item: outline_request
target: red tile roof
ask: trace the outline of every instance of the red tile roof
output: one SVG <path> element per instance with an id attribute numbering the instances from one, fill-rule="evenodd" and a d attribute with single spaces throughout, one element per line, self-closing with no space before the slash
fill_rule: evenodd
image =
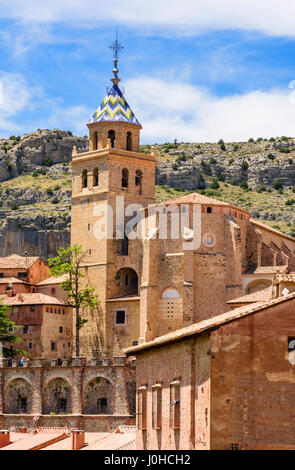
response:
<path id="1" fill-rule="evenodd" d="M 0 284 L 28 284 L 23 281 L 17 278 L 13 277 L 8 277 L 10 278 L 0 278 Z"/>
<path id="2" fill-rule="evenodd" d="M 150 349 L 184 339 L 188 338 L 216 328 L 225 324 L 239 319 L 266 309 L 284 302 L 292 302 L 295 298 L 295 292 L 287 296 L 263 302 L 257 302 L 253 304 L 243 306 L 229 311 L 206 320 L 202 321 L 181 329 L 156 338 L 152 341 L 140 344 L 136 346 L 125 349 L 124 351 L 127 356 L 134 355 L 138 352 Z"/>
<path id="3" fill-rule="evenodd" d="M 55 277 L 53 276 L 46 279 L 37 284 L 39 286 L 53 285 L 57 285 L 67 280 L 68 279 L 68 275 L 66 274 L 64 275 L 59 277 Z"/>
<path id="4" fill-rule="evenodd" d="M 23 269 L 27 269 L 33 265 L 39 258 L 38 256 L 32 257 L 28 257 L 20 256 L 16 254 L 11 255 L 6 257 L 0 258 L 0 269 L 15 269 L 19 268 Z"/>
<path id="5" fill-rule="evenodd" d="M 3 302 L 5 304 L 10 306 L 19 305 L 68 305 L 60 299 L 39 293 L 20 293 L 12 297 L 8 297 L 5 295 L 1 295 L 0 298 Z"/>
<path id="6" fill-rule="evenodd" d="M 267 301 L 271 299 L 272 297 L 272 286 L 270 286 L 265 289 L 245 295 L 231 300 L 226 303 L 229 304 L 247 304 L 262 301 Z"/>
<path id="7" fill-rule="evenodd" d="M 213 206 L 217 206 L 233 208 L 234 209 L 250 215 L 250 212 L 246 211 L 246 210 L 233 205 L 226 202 L 214 199 L 198 193 L 192 193 L 175 199 L 163 201 L 160 203 L 163 204 L 167 205 L 174 204 L 199 204 L 209 206 L 207 205 Z"/>

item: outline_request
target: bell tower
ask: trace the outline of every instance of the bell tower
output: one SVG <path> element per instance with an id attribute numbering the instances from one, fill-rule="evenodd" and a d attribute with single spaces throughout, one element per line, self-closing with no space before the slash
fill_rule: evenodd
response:
<path id="1" fill-rule="evenodd" d="M 141 242 L 128 240 L 128 234 L 125 230 L 126 224 L 130 218 L 130 207 L 139 206 L 143 208 L 155 202 L 155 170 L 157 165 L 155 152 L 148 154 L 140 152 L 140 132 L 142 128 L 119 87 L 118 54 L 122 48 L 117 39 L 111 47 L 114 54 L 114 67 L 111 88 L 104 99 L 87 124 L 89 129 L 89 152 L 79 153 L 74 149 L 72 160 L 72 179 L 73 177 L 71 244 L 82 245 L 86 253 L 84 267 L 86 277 L 89 284 L 96 289 L 100 302 L 99 311 L 88 311 L 83 315 L 88 321 L 80 332 L 80 345 L 81 355 L 89 357 L 111 357 L 114 353 L 114 343 L 117 349 L 130 346 L 139 338 L 139 327 L 141 252 Z M 118 311 L 123 319 L 123 312 L 131 311 L 131 306 L 126 306 L 116 300 L 122 294 L 123 288 L 137 297 L 133 299 L 132 308 L 133 316 L 128 318 L 126 313 L 124 322 L 118 327 L 115 320 Z M 97 230 L 104 226 L 104 237 L 97 238 Z M 118 239 L 118 223 L 120 227 L 119 232 L 125 234 Z"/>

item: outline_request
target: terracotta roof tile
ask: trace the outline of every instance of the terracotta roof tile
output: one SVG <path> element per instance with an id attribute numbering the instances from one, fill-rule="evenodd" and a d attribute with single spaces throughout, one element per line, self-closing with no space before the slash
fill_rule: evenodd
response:
<path id="1" fill-rule="evenodd" d="M 0 278 L 0 284 L 25 284 L 25 282 L 17 278 L 13 277 L 8 277 L 10 278 Z"/>
<path id="2" fill-rule="evenodd" d="M 216 206 L 226 207 L 233 208 L 242 212 L 250 215 L 250 212 L 246 211 L 246 210 L 233 205 L 226 202 L 214 199 L 198 193 L 192 193 L 175 199 L 163 201 L 162 202 L 161 204 L 169 205 L 172 204 L 196 204 Z"/>
<path id="3" fill-rule="evenodd" d="M 266 309 L 284 302 L 295 300 L 295 292 L 287 296 L 263 302 L 257 302 L 253 304 L 243 306 L 229 311 L 206 320 L 202 321 L 181 329 L 156 338 L 152 341 L 140 344 L 140 345 L 125 349 L 124 351 L 127 356 L 134 355 L 138 352 L 156 347 L 193 336 L 215 328 L 227 323 L 231 322 Z"/>
<path id="4" fill-rule="evenodd" d="M 27 269 L 33 265 L 39 258 L 38 256 L 32 257 L 25 257 L 15 254 L 6 257 L 0 258 L 0 269 L 14 269 L 16 268 Z"/>
<path id="5" fill-rule="evenodd" d="M 68 275 L 66 274 L 59 277 L 55 277 L 53 276 L 46 279 L 37 284 L 38 286 L 55 285 L 59 284 L 67 280 L 68 279 Z"/>
<path id="6" fill-rule="evenodd" d="M 243 274 L 270 274 L 283 273 L 287 271 L 288 267 L 288 265 L 285 265 L 281 266 L 262 266 L 254 268 L 248 270 Z"/>
<path id="7" fill-rule="evenodd" d="M 6 295 L 1 295 L 0 298 L 4 304 L 12 306 L 15 305 L 53 305 L 51 304 L 58 305 L 66 305 L 66 303 L 60 299 L 39 293 L 20 293 L 15 296 L 11 297 L 7 297 Z"/>
<path id="8" fill-rule="evenodd" d="M 266 301 L 271 299 L 272 297 L 272 286 L 270 286 L 265 289 L 242 296 L 231 300 L 226 303 L 229 304 L 238 304 L 243 303 L 247 304 L 256 302 L 261 301 Z"/>

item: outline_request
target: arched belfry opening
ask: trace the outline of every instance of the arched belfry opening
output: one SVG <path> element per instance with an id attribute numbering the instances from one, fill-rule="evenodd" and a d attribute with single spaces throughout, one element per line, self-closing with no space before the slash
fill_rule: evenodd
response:
<path id="1" fill-rule="evenodd" d="M 129 174 L 128 169 L 124 168 L 122 171 L 122 188 L 128 188 L 129 184 Z"/>
<path id="2" fill-rule="evenodd" d="M 138 189 L 138 193 L 141 194 L 142 194 L 142 172 L 141 170 L 137 170 L 135 176 L 135 185 Z"/>
<path id="3" fill-rule="evenodd" d="M 95 168 L 93 171 L 93 187 L 98 187 L 99 185 L 99 175 L 98 168 Z"/>
<path id="4" fill-rule="evenodd" d="M 118 272 L 115 279 L 115 283 L 118 288 L 118 295 L 137 295 L 138 293 L 138 276 L 136 272 L 132 269 L 130 268 L 123 268 L 118 271 Z"/>
<path id="5" fill-rule="evenodd" d="M 116 135 L 114 130 L 110 130 L 108 133 L 108 138 L 110 141 L 112 149 L 113 148 L 115 147 L 115 143 Z"/>
<path id="6" fill-rule="evenodd" d="M 132 151 L 132 134 L 131 132 L 127 132 L 126 145 L 126 150 L 128 151 Z"/>
<path id="7" fill-rule="evenodd" d="M 88 179 L 87 170 L 83 170 L 82 175 L 82 189 L 85 188 L 87 188 L 88 184 Z"/>

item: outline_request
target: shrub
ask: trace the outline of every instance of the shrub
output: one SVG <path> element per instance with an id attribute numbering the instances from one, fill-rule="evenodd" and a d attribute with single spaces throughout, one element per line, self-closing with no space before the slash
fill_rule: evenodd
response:
<path id="1" fill-rule="evenodd" d="M 256 142 L 259 143 L 264 139 L 261 137 L 260 137 L 256 139 Z"/>
<path id="2" fill-rule="evenodd" d="M 219 145 L 224 145 L 224 143 L 223 139 L 220 139 L 218 142 Z"/>
<path id="3" fill-rule="evenodd" d="M 52 204 L 56 204 L 59 203 L 59 199 L 56 197 L 54 198 L 53 198 L 51 202 Z"/>
<path id="4" fill-rule="evenodd" d="M 284 154 L 289 153 L 290 153 L 290 149 L 288 148 L 283 147 L 279 149 L 280 153 L 286 153 Z"/>
<path id="5" fill-rule="evenodd" d="M 52 188 L 48 188 L 46 192 L 47 192 L 48 195 L 53 195 L 53 191 Z"/>
<path id="6" fill-rule="evenodd" d="M 274 142 L 275 140 L 275 138 L 271 137 L 269 140 L 269 142 Z"/>
<path id="7" fill-rule="evenodd" d="M 220 145 L 220 149 L 223 151 L 226 151 L 226 148 L 224 143 Z"/>
<path id="8" fill-rule="evenodd" d="M 288 199 L 285 201 L 285 205 L 289 206 L 294 204 L 295 200 L 293 199 Z"/>
<path id="9" fill-rule="evenodd" d="M 275 159 L 275 155 L 274 155 L 271 153 L 270 153 L 267 155 L 268 159 L 273 160 Z"/>
<path id="10" fill-rule="evenodd" d="M 53 163 L 51 159 L 49 158 L 45 158 L 42 162 L 42 166 L 49 167 L 53 165 Z"/>
<path id="11" fill-rule="evenodd" d="M 259 193 L 267 191 L 266 190 L 266 189 L 265 185 L 261 185 L 258 189 L 258 191 Z"/>
<path id="12" fill-rule="evenodd" d="M 57 191 L 61 189 L 61 186 L 57 184 L 57 185 L 54 186 L 54 191 Z"/>
<path id="13" fill-rule="evenodd" d="M 241 167 L 243 171 L 247 171 L 249 167 L 249 165 L 247 161 L 243 161 Z"/>
<path id="14" fill-rule="evenodd" d="M 243 181 L 240 183 L 240 187 L 244 190 L 247 190 L 248 189 L 248 185 L 247 181 Z"/>
<path id="15" fill-rule="evenodd" d="M 239 147 L 236 143 L 233 147 L 233 151 L 236 152 L 239 148 Z"/>
<path id="16" fill-rule="evenodd" d="M 283 184 L 281 180 L 277 178 L 277 179 L 274 180 L 273 184 L 273 188 L 277 190 L 278 190 L 283 188 Z"/>
<path id="17" fill-rule="evenodd" d="M 288 162 L 290 166 L 293 162 L 292 158 L 289 158 L 288 161 Z"/>
<path id="18" fill-rule="evenodd" d="M 218 189 L 220 186 L 218 182 L 219 181 L 213 180 L 210 186 L 211 189 Z"/>
<path id="19" fill-rule="evenodd" d="M 231 165 L 234 161 L 234 160 L 232 157 L 230 160 L 229 158 L 228 164 Z"/>
<path id="20" fill-rule="evenodd" d="M 254 141 L 254 139 L 253 138 L 249 138 L 248 142 L 251 143 L 255 142 Z"/>
<path id="21" fill-rule="evenodd" d="M 17 203 L 13 203 L 11 207 L 12 210 L 17 210 L 19 207 Z"/>
<path id="22" fill-rule="evenodd" d="M 210 160 L 210 164 L 217 164 L 217 162 L 215 158 L 213 157 L 211 157 Z"/>

